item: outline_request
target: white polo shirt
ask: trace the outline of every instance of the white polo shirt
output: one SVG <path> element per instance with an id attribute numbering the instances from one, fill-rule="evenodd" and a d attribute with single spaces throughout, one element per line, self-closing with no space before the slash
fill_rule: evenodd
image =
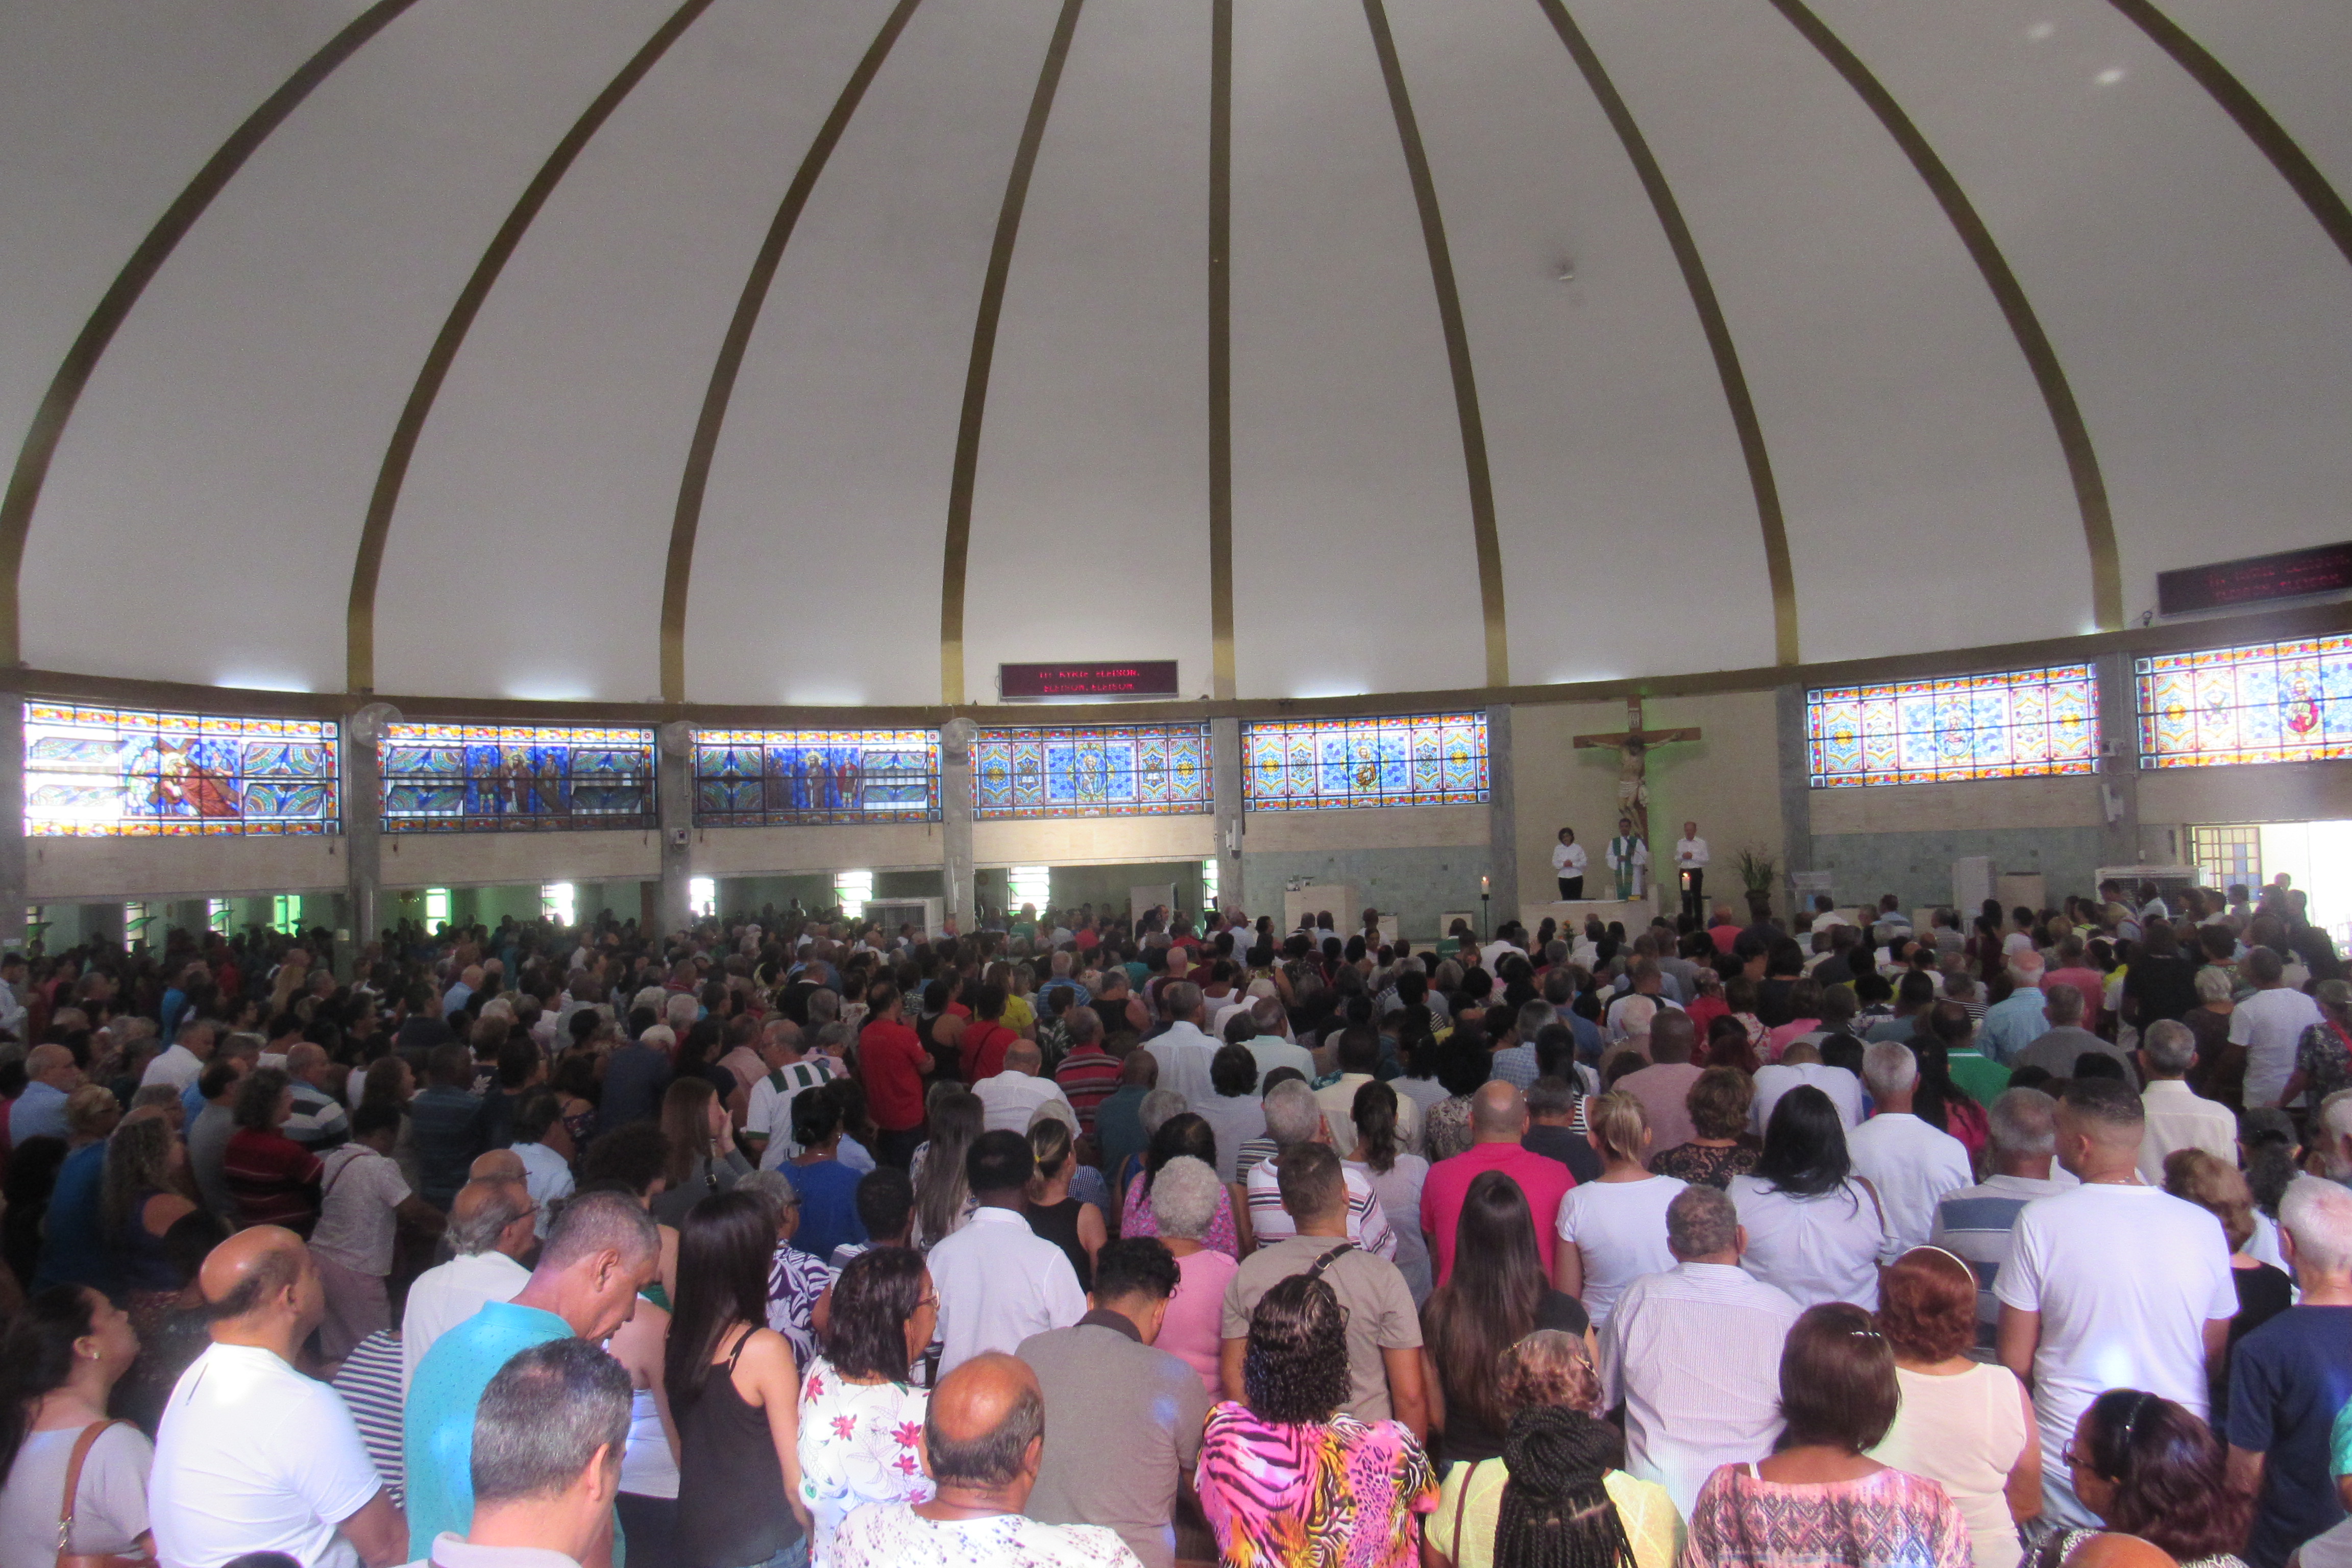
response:
<path id="1" fill-rule="evenodd" d="M 975 1355 L 989 1352 L 1013 1352 L 1031 1335 L 1074 1325 L 1088 1310 L 1073 1268 L 1059 1246 L 1036 1235 L 1022 1213 L 984 1205 L 975 1210 L 966 1224 L 932 1247 L 928 1261 L 940 1301 L 938 1334 L 944 1349 L 939 1369 L 941 1376 Z"/>
<path id="2" fill-rule="evenodd" d="M 150 1520 L 163 1568 L 215 1568 L 246 1552 L 275 1550 L 291 1556 L 307 1568 L 360 1568 L 360 1555 L 336 1527 L 368 1505 L 383 1486 L 347 1407 L 330 1385 L 302 1375 L 269 1350 L 214 1343 L 183 1373 L 161 1418 L 149 1490 Z"/>

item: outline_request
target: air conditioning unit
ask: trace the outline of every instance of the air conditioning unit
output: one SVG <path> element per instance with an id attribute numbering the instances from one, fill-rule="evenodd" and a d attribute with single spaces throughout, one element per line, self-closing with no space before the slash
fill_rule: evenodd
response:
<path id="1" fill-rule="evenodd" d="M 902 925 L 911 926 L 916 939 L 926 940 L 940 932 L 944 913 L 944 900 L 938 897 L 910 899 L 870 900 L 863 907 L 864 919 L 878 923 L 887 936 L 896 938 Z"/>

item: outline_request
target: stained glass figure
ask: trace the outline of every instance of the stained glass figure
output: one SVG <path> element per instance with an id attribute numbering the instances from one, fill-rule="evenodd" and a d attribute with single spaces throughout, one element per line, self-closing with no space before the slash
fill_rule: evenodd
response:
<path id="1" fill-rule="evenodd" d="M 2352 637 L 2339 636 L 2148 657 L 2136 660 L 2142 766 L 2158 768 L 2277 763 L 2352 758 Z"/>
<path id="2" fill-rule="evenodd" d="M 1246 809 L 1266 811 L 1486 803 L 1489 797 L 1488 730 L 1483 712 L 1387 717 L 1243 721 L 1244 800 Z"/>
<path id="3" fill-rule="evenodd" d="M 1843 787 L 2089 773 L 2098 771 L 2100 743 L 2096 681 L 2090 665 L 2075 665 L 1809 691 L 1807 701 L 1809 770 L 1811 787 Z"/>
<path id="4" fill-rule="evenodd" d="M 171 836 L 205 834 L 317 834 L 341 831 L 338 762 L 339 726 L 334 721 L 144 711 L 34 701 L 25 703 L 26 832 L 34 836 Z"/>
<path id="5" fill-rule="evenodd" d="M 696 825 L 709 826 L 896 821 L 935 821 L 940 819 L 940 741 L 936 730 L 845 730 L 757 731 L 706 730 L 697 732 L 695 752 Z"/>
<path id="6" fill-rule="evenodd" d="M 997 818 L 1194 814 L 1212 811 L 1210 734 L 1206 722 L 1105 727 L 1026 727 L 982 731 L 972 745 L 976 817 Z"/>
<path id="7" fill-rule="evenodd" d="M 635 828 L 656 826 L 654 736 L 647 729 L 402 723 L 388 725 L 380 749 L 384 827 L 389 831 L 490 831 L 575 828 Z"/>

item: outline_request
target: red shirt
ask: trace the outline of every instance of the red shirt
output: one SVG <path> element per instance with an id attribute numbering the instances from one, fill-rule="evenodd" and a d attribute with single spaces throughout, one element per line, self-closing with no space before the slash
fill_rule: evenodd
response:
<path id="1" fill-rule="evenodd" d="M 228 1141 L 224 1155 L 223 1180 L 236 1204 L 239 1221 L 246 1226 L 278 1225 L 307 1237 L 319 1217 L 323 1165 L 317 1156 L 280 1133 L 238 1129 Z"/>
<path id="2" fill-rule="evenodd" d="M 1707 933 L 1719 954 L 1729 955 L 1733 951 L 1735 942 L 1742 929 L 1735 924 L 1726 923 L 1709 928 Z"/>
<path id="3" fill-rule="evenodd" d="M 966 1082 L 976 1083 L 1003 1072 L 1005 1055 L 1010 1047 L 1019 1039 L 1018 1035 L 997 1021 L 979 1020 L 967 1026 L 958 1044 Z"/>
<path id="4" fill-rule="evenodd" d="M 1473 1179 L 1489 1170 L 1499 1170 L 1513 1180 L 1526 1195 L 1534 1223 L 1536 1243 L 1547 1280 L 1552 1277 L 1559 1206 L 1576 1180 L 1562 1163 L 1530 1152 L 1515 1142 L 1474 1143 L 1468 1151 L 1432 1165 L 1424 1181 L 1420 1213 L 1422 1226 L 1430 1238 L 1436 1265 L 1436 1282 L 1442 1285 L 1450 1274 L 1461 1212 Z"/>
<path id="5" fill-rule="evenodd" d="M 2105 978 L 2099 971 L 2084 966 L 2049 970 L 2043 976 L 2041 988 L 2046 993 L 2053 984 L 2064 984 L 2075 987 L 2084 998 L 2085 1025 L 2095 1020 L 2104 1005 Z"/>
<path id="6" fill-rule="evenodd" d="M 1093 1045 L 1072 1049 L 1065 1058 L 1053 1076 L 1077 1116 L 1082 1131 L 1091 1131 L 1099 1104 L 1118 1089 L 1123 1069 L 1122 1062 Z"/>
<path id="7" fill-rule="evenodd" d="M 876 1124 L 885 1131 L 905 1131 L 922 1126 L 925 1120 L 923 1068 L 930 1061 L 913 1028 L 901 1022 L 877 1021 L 867 1024 L 859 1037 L 860 1072 Z"/>

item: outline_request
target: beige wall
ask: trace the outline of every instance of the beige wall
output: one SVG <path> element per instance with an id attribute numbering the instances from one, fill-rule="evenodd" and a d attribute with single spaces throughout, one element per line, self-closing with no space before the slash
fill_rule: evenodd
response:
<path id="1" fill-rule="evenodd" d="M 1811 794 L 1811 822 L 1814 834 L 1881 833 L 1987 828 L 2099 826 L 2103 821 L 2097 778 L 2078 776 L 1814 790 Z"/>
<path id="2" fill-rule="evenodd" d="M 701 876 L 748 876 L 798 873 L 827 873 L 846 869 L 888 870 L 938 868 L 942 862 L 940 824 L 911 822 L 900 823 L 698 829 L 693 833 L 690 850 L 690 874 Z"/>
<path id="3" fill-rule="evenodd" d="M 1249 813 L 1246 817 L 1245 848 L 1252 853 L 1302 851 L 1308 852 L 1412 847 L 1474 847 L 1486 845 L 1490 838 L 1488 808 L 1479 805 L 1410 806 L 1346 810 Z"/>
<path id="4" fill-rule="evenodd" d="M 186 897 L 215 897 L 337 890 L 347 885 L 342 839 L 331 836 L 256 836 L 191 837 L 37 837 L 26 840 L 28 899 L 35 903 Z"/>
<path id="5" fill-rule="evenodd" d="M 2249 766 L 2165 769 L 2142 773 L 2139 786 L 2140 820 L 2145 824 L 2176 825 L 2274 821 L 2337 820 L 2352 818 L 2352 761 Z"/>
<path id="6" fill-rule="evenodd" d="M 1104 818 L 984 820 L 973 824 L 974 860 L 980 866 L 1108 864 L 1203 859 L 1215 854 L 1215 817 L 1205 814 Z"/>
<path id="7" fill-rule="evenodd" d="M 1770 692 L 1653 699 L 1643 706 L 1644 729 L 1697 727 L 1700 740 L 1658 748 L 1649 757 L 1654 862 L 1668 861 L 1683 820 L 1696 818 L 1712 853 L 1709 895 L 1738 890 L 1738 851 L 1750 847 L 1786 866 L 1780 813 L 1775 699 Z M 1530 900 L 1554 888 L 1549 854 L 1559 826 L 1572 826 L 1591 857 L 1591 876 L 1601 874 L 1602 849 L 1615 830 L 1620 753 L 1610 749 L 1574 750 L 1570 737 L 1580 733 L 1615 733 L 1624 730 L 1625 705 L 1615 703 L 1517 706 L 1512 718 L 1520 886 Z"/>

